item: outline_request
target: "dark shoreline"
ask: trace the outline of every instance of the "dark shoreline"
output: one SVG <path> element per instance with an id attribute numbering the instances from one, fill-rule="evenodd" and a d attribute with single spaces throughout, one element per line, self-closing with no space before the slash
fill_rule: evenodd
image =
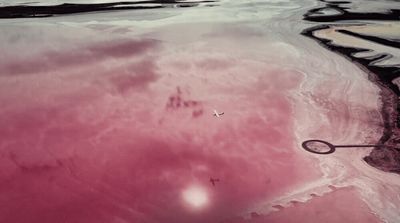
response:
<path id="1" fill-rule="evenodd" d="M 349 7 L 347 6 L 353 2 L 351 0 L 347 1 L 337 1 L 317 0 L 324 3 L 325 3 L 325 7 L 314 8 L 310 10 L 304 15 L 304 19 L 308 21 L 317 22 L 334 22 L 346 20 L 369 20 L 390 21 L 394 21 L 399 20 L 400 16 L 400 9 L 387 9 L 386 13 L 378 12 L 358 12 L 348 11 Z M 327 10 L 325 9 L 337 11 L 337 14 L 331 15 L 323 15 L 322 11 Z"/>
<path id="2" fill-rule="evenodd" d="M 344 27 L 355 24 L 330 24 L 318 25 L 304 30 L 301 34 L 316 41 L 323 47 L 344 57 L 355 64 L 367 73 L 370 80 L 379 86 L 381 93 L 382 107 L 381 112 L 384 123 L 384 130 L 382 136 L 377 144 L 387 145 L 384 147 L 374 148 L 370 154 L 363 158 L 368 164 L 378 169 L 388 172 L 392 172 L 400 174 L 400 149 L 398 145 L 400 144 L 400 103 L 399 99 L 400 95 L 400 91 L 398 86 L 391 81 L 400 77 L 400 68 L 395 66 L 375 66 L 374 62 L 387 58 L 389 55 L 381 55 L 371 58 L 358 58 L 354 56 L 355 53 L 369 51 L 369 49 L 346 47 L 332 44 L 330 40 L 322 39 L 315 36 L 313 32 L 334 27 Z M 318 13 L 321 8 L 311 10 L 304 15 L 304 20 L 314 22 L 339 22 L 343 20 L 351 20 L 355 19 L 360 20 L 392 20 L 397 16 L 397 22 L 400 17 L 399 10 L 389 9 L 387 14 L 381 13 L 357 13 L 345 11 L 347 7 L 341 7 L 340 4 L 348 4 L 352 2 L 328 2 L 321 0 L 321 2 L 325 2 L 327 6 L 322 8 L 330 8 L 341 12 L 340 15 L 322 15 Z M 395 48 L 399 48 L 400 43 L 395 40 L 361 34 L 345 30 L 339 28 L 338 32 L 358 38 L 370 41 Z"/>
<path id="3" fill-rule="evenodd" d="M 178 8 L 187 7 L 195 7 L 205 3 L 214 3 L 214 0 L 190 1 L 168 0 L 153 0 L 149 1 L 144 1 L 128 2 L 130 1 L 108 3 L 80 4 L 74 4 L 66 3 L 58 5 L 38 6 L 22 5 L 6 6 L 0 7 L 0 19 L 30 18 L 35 18 L 50 17 L 58 15 L 62 15 L 82 13 L 95 12 L 101 12 L 110 11 L 154 9 L 161 8 L 174 7 Z M 212 6 L 211 4 L 206 6 Z M 160 5 L 153 5 L 158 4 Z"/>

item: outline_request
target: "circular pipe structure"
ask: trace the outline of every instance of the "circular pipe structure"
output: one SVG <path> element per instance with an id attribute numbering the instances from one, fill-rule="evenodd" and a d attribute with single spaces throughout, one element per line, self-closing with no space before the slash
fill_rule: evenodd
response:
<path id="1" fill-rule="evenodd" d="M 325 155 L 323 154 L 330 154 L 336 151 L 336 148 L 343 148 L 354 147 L 352 148 L 361 147 L 379 147 L 384 145 L 334 145 L 326 141 L 322 140 L 314 139 L 310 139 L 312 140 L 307 140 L 302 143 L 302 147 L 307 151 L 313 153 Z"/>

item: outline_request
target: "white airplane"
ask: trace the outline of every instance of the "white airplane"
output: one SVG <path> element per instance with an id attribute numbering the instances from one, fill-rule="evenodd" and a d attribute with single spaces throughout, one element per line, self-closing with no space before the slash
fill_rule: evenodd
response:
<path id="1" fill-rule="evenodd" d="M 219 116 L 224 115 L 224 112 L 218 113 L 220 112 L 216 112 L 218 111 L 214 109 L 214 114 L 212 114 L 216 117 L 221 117 Z"/>

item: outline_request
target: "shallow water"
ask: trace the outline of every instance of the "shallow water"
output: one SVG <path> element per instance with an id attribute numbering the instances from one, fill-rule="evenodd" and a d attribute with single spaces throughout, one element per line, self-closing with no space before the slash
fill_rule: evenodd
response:
<path id="1" fill-rule="evenodd" d="M 0 71 L 1 136 L 0 147 L 0 222 L 276 222 L 397 222 L 400 218 L 397 210 L 400 204 L 398 175 L 381 171 L 368 165 L 363 159 L 371 149 L 358 148 L 341 150 L 326 156 L 311 154 L 301 148 L 301 142 L 311 138 L 326 140 L 334 144 L 376 144 L 388 130 L 381 95 L 385 88 L 370 79 L 365 70 L 340 55 L 323 48 L 318 42 L 300 33 L 319 24 L 303 20 L 303 15 L 324 3 L 314 1 L 228 1 L 192 3 L 186 7 L 178 3 L 156 2 L 160 8 L 110 11 L 37 16 L 37 8 L 27 8 L 22 18 L 0 20 Z M 33 7 L 66 3 L 99 3 L 93 1 L 23 3 Z M 213 109 L 225 113 L 220 118 L 213 116 Z M 15 8 L 1 8 L 9 13 Z"/>

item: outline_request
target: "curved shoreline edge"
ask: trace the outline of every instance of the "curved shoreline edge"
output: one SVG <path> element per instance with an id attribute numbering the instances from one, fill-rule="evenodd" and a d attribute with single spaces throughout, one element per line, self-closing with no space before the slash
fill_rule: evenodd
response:
<path id="1" fill-rule="evenodd" d="M 363 158 L 369 165 L 386 172 L 391 172 L 400 174 L 400 149 L 398 146 L 400 142 L 400 99 L 400 93 L 399 86 L 393 81 L 400 77 L 400 68 L 395 66 L 382 66 L 374 65 L 375 62 L 382 60 L 392 55 L 382 55 L 370 57 L 359 57 L 353 56 L 357 53 L 364 52 L 371 52 L 370 49 L 342 46 L 334 44 L 331 40 L 320 38 L 314 34 L 322 30 L 334 28 L 340 28 L 336 32 L 380 44 L 391 44 L 398 41 L 367 35 L 342 30 L 347 26 L 354 26 L 354 24 L 334 24 L 327 24 L 317 25 L 306 29 L 301 32 L 302 35 L 312 39 L 325 48 L 342 56 L 357 66 L 368 74 L 368 79 L 379 87 L 381 91 L 380 95 L 382 104 L 381 111 L 384 127 L 383 133 L 378 143 L 384 145 L 384 147 L 374 148 L 369 155 Z M 355 19 L 348 14 L 355 14 L 346 11 L 346 7 L 340 7 L 339 4 L 347 4 L 351 2 L 336 2 L 336 3 L 319 0 L 328 5 L 323 9 L 331 7 L 336 10 L 340 9 L 341 13 L 335 16 L 329 15 L 313 14 L 318 12 L 321 8 L 311 10 L 304 15 L 304 20 L 314 22 L 321 20 L 331 22 L 337 22 L 343 20 L 350 20 Z M 380 16 L 375 18 L 375 13 L 365 13 L 360 20 L 391 20 L 394 12 L 398 11 L 391 9 L 388 14 L 381 13 Z M 322 19 L 315 19 L 320 16 Z M 384 15 L 388 16 L 385 19 Z"/>
<path id="2" fill-rule="evenodd" d="M 100 12 L 111 11 L 134 10 L 153 9 L 173 7 L 175 8 L 192 7 L 198 7 L 200 4 L 213 3 L 217 2 L 213 0 L 196 0 L 192 1 L 166 0 L 151 0 L 149 1 L 129 1 L 106 3 L 79 4 L 75 3 L 67 3 L 56 5 L 22 5 L 0 6 L 0 19 L 32 18 L 39 18 L 81 13 Z M 209 7 L 215 5 L 204 5 Z"/>

